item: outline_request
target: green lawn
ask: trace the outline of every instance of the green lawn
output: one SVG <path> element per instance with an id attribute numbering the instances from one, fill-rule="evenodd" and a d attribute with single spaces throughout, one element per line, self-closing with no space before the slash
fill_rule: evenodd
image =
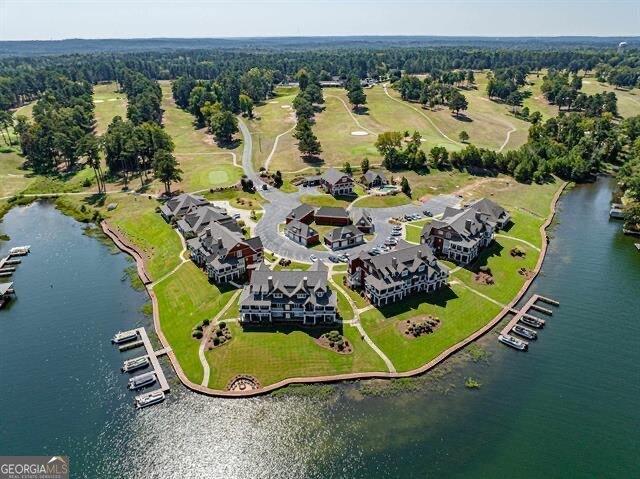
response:
<path id="1" fill-rule="evenodd" d="M 206 198 L 212 201 L 229 201 L 230 205 L 237 208 L 249 210 L 260 210 L 265 200 L 257 193 L 249 193 L 242 191 L 232 189 L 213 193 L 205 192 L 202 195 Z"/>
<path id="2" fill-rule="evenodd" d="M 25 159 L 14 151 L 9 153 L 0 153 L 0 197 L 10 196 L 25 189 L 33 180 L 27 176 L 30 172 L 20 169 Z"/>
<path id="3" fill-rule="evenodd" d="M 459 285 L 453 285 L 451 289 L 446 287 L 435 293 L 413 297 L 382 310 L 374 309 L 367 311 L 361 315 L 361 322 L 368 335 L 392 362 L 398 371 L 405 371 L 417 368 L 436 357 L 444 350 L 468 336 L 482 327 L 500 311 L 499 307 Z M 441 324 L 433 333 L 413 339 L 406 339 L 398 329 L 398 322 L 421 315 L 432 315 L 440 319 Z"/>
<path id="4" fill-rule="evenodd" d="M 175 230 L 161 218 L 154 210 L 160 204 L 155 200 L 151 200 L 141 196 L 121 195 L 114 200 L 119 206 L 111 212 L 103 211 L 109 220 L 109 224 L 115 227 L 140 249 L 145 256 L 148 273 L 153 280 L 157 280 L 177 266 L 180 260 L 178 256 L 182 248 L 179 237 Z"/>
<path id="5" fill-rule="evenodd" d="M 95 117 L 97 122 L 96 127 L 96 134 L 101 135 L 104 133 L 114 117 L 119 116 L 126 121 L 127 105 L 127 101 L 125 93 L 119 93 L 117 84 L 114 82 L 94 86 L 93 95 Z"/>
<path id="6" fill-rule="evenodd" d="M 583 83 L 582 92 L 592 95 L 597 93 L 610 92 L 614 92 L 617 98 L 618 110 L 619 114 L 623 117 L 628 117 L 640 115 L 640 89 L 637 88 L 629 90 L 625 90 L 617 89 L 611 85 L 598 82 L 595 77 L 590 76 L 583 79 Z"/>
<path id="7" fill-rule="evenodd" d="M 242 151 L 241 135 L 237 135 L 238 145 L 233 148 L 222 148 L 218 146 L 204 128 L 196 129 L 193 123 L 194 119 L 191 114 L 178 108 L 173 100 L 170 83 L 162 81 L 161 85 L 162 91 L 163 124 L 166 130 L 171 136 L 175 145 L 175 155 L 178 160 L 183 171 L 183 181 L 175 187 L 187 191 L 195 191 L 238 183 L 242 174 L 242 169 L 233 165 L 233 157 L 235 154 L 239 165 Z"/>
<path id="8" fill-rule="evenodd" d="M 407 223 L 406 227 L 406 241 L 417 244 L 420 243 L 420 238 L 423 228 L 420 226 L 415 226 Z"/>
<path id="9" fill-rule="evenodd" d="M 476 261 L 467 267 L 458 271 L 452 276 L 456 279 L 460 280 L 472 288 L 504 304 L 508 303 L 513 299 L 524 283 L 526 278 L 518 273 L 518 269 L 522 267 L 532 270 L 535 266 L 539 256 L 539 252 L 521 242 L 506 238 L 496 238 L 492 245 L 482 251 Z M 489 266 L 496 284 L 490 285 L 481 284 L 475 281 L 473 272 L 482 266 Z M 526 252 L 526 256 L 522 258 L 515 258 L 511 256 L 510 252 L 515 246 Z"/>
<path id="10" fill-rule="evenodd" d="M 400 193 L 395 195 L 377 196 L 367 196 L 357 200 L 354 202 L 354 206 L 372 208 L 381 208 L 397 206 L 409 204 L 412 200 L 404 194 Z"/>
<path id="11" fill-rule="evenodd" d="M 211 366 L 211 373 L 209 387 L 217 389 L 225 389 L 229 380 L 238 374 L 249 374 L 257 378 L 263 387 L 286 378 L 305 376 L 326 375 L 355 372 L 378 371 L 386 371 L 385 365 L 376 353 L 363 341 L 355 328 L 347 325 L 333 325 L 325 329 L 315 328 L 311 329 L 272 326 L 242 327 L 236 323 L 229 323 L 233 338 L 228 344 L 207 352 L 206 356 Z M 313 339 L 330 330 L 339 330 L 353 346 L 353 353 L 344 355 L 322 348 Z"/>
<path id="12" fill-rule="evenodd" d="M 351 204 L 356 197 L 335 197 L 331 195 L 322 193 L 324 194 L 303 195 L 300 197 L 300 201 L 307 204 L 318 207 L 326 206 L 331 207 L 342 207 L 346 208 Z"/>
<path id="13" fill-rule="evenodd" d="M 191 336 L 193 328 L 203 320 L 213 318 L 229 301 L 235 290 L 223 292 L 214 285 L 209 284 L 206 275 L 192 263 L 188 262 L 184 264 L 172 275 L 153 288 L 157 296 L 162 330 L 170 344 L 184 372 L 191 381 L 199 384 L 202 380 L 203 372 L 198 353 L 200 342 Z"/>
<path id="14" fill-rule="evenodd" d="M 346 272 L 339 274 L 333 274 L 332 279 L 339 285 L 343 288 L 343 289 L 354 302 L 358 308 L 363 308 L 369 305 L 365 298 L 364 298 L 350 288 L 343 284 L 343 282 L 346 276 Z"/>
<path id="15" fill-rule="evenodd" d="M 349 303 L 345 295 L 337 288 L 331 285 L 330 287 L 336 295 L 338 303 L 338 309 L 341 319 L 347 321 L 354 319 L 354 312 Z"/>

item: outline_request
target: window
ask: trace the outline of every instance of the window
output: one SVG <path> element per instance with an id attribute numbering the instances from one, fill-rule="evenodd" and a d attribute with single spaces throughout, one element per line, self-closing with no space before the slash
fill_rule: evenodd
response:
<path id="1" fill-rule="evenodd" d="M 282 293 L 274 293 L 274 298 L 278 299 L 282 298 Z"/>
<path id="2" fill-rule="evenodd" d="M 424 270 L 424 265 L 420 265 L 422 266 L 419 266 L 418 270 L 419 272 L 423 272 Z"/>
<path id="3" fill-rule="evenodd" d="M 406 271 L 403 271 L 401 275 L 403 276 L 401 277 L 406 277 L 408 274 L 409 273 L 405 270 Z"/>
<path id="4" fill-rule="evenodd" d="M 305 298 L 306 296 L 306 294 L 304 293 L 297 293 L 297 298 Z"/>
<path id="5" fill-rule="evenodd" d="M 322 291 L 318 291 L 316 294 L 317 297 L 323 297 L 324 293 Z"/>

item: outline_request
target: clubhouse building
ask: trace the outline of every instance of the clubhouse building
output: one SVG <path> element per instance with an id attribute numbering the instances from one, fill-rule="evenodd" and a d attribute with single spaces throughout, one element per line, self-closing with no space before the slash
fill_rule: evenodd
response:
<path id="1" fill-rule="evenodd" d="M 330 168 L 321 175 L 320 184 L 326 192 L 334 196 L 353 196 L 353 192 L 354 182 L 351 176 L 334 168 Z"/>

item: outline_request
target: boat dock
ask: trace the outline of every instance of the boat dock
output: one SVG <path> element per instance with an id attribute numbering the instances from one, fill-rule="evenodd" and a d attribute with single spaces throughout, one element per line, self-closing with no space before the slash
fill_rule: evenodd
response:
<path id="1" fill-rule="evenodd" d="M 559 302 L 549 298 L 535 294 L 534 293 L 520 310 L 513 309 L 514 316 L 500 332 L 501 336 L 511 336 L 514 326 L 520 323 L 523 318 L 529 319 L 539 324 L 538 328 L 542 328 L 546 321 L 530 313 L 532 309 L 550 316 L 554 313 L 552 310 L 542 306 L 536 303 L 540 302 L 557 307 L 559 306 Z M 528 326 L 531 324 L 525 324 Z"/>
<path id="2" fill-rule="evenodd" d="M 635 246 L 638 251 L 640 251 L 640 243 L 635 243 Z"/>
<path id="3" fill-rule="evenodd" d="M 6 257 L 0 257 L 0 277 L 11 277 L 16 270 L 16 266 L 23 261 L 17 256 L 24 256 L 30 253 L 30 246 L 20 246 L 11 248 Z M 13 287 L 13 283 L 0 283 L 0 309 L 15 295 L 15 291 Z"/>
<path id="4" fill-rule="evenodd" d="M 149 360 L 152 370 L 148 373 L 154 373 L 156 377 L 159 388 L 152 391 L 151 392 L 161 391 L 163 394 L 169 392 L 170 387 L 162 368 L 159 362 L 158 358 L 169 353 L 172 349 L 168 348 L 164 348 L 156 351 L 154 350 L 145 328 L 137 328 L 133 330 L 137 334 L 137 338 L 124 343 L 119 346 L 119 351 L 124 351 L 143 346 L 145 349 L 145 353 Z"/>

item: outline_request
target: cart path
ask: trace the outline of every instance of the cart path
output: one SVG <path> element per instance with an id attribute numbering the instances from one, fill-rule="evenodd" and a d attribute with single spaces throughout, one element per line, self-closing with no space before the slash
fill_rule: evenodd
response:
<path id="1" fill-rule="evenodd" d="M 344 100 L 340 97 L 333 95 L 325 95 L 325 97 L 330 98 L 334 98 L 340 101 L 357 126 L 362 130 L 363 130 L 373 135 L 379 134 L 367 128 L 362 125 Z"/>
<path id="2" fill-rule="evenodd" d="M 429 121 L 429 122 L 440 135 L 450 142 L 454 144 L 462 146 L 461 143 L 454 140 L 449 137 L 435 124 L 431 118 L 417 108 L 413 106 L 395 98 L 390 95 L 387 88 L 388 88 L 387 84 L 384 84 L 383 87 L 385 93 L 390 99 L 399 103 L 413 110 L 422 116 Z"/>
<path id="3" fill-rule="evenodd" d="M 539 252 L 541 251 L 541 249 L 533 244 L 527 241 L 520 238 L 508 235 L 497 233 L 495 233 L 495 236 L 509 239 L 517 241 L 523 243 Z"/>
<path id="4" fill-rule="evenodd" d="M 280 138 L 286 135 L 294 130 L 296 125 L 294 125 L 294 126 L 276 136 L 272 149 L 265 161 L 264 166 L 265 169 L 268 170 L 272 159 L 276 151 Z"/>
<path id="5" fill-rule="evenodd" d="M 378 355 L 384 362 L 389 372 L 393 373 L 396 372 L 396 368 L 391 361 L 377 345 L 370 338 L 360 323 L 360 311 L 355 303 L 341 286 L 335 282 L 332 276 L 329 276 L 329 282 L 344 295 L 348 302 L 354 313 L 354 319 L 348 322 L 343 323 L 356 327 L 361 336 L 364 340 Z"/>
<path id="6" fill-rule="evenodd" d="M 211 331 L 218 321 L 235 302 L 237 298 L 240 294 L 242 290 L 237 290 L 233 295 L 228 302 L 216 315 L 211 321 L 203 335 L 199 349 L 199 357 L 203 370 L 203 378 L 201 384 L 204 387 L 208 387 L 210 375 L 210 367 L 205 355 L 205 348 L 209 338 Z"/>
<path id="7" fill-rule="evenodd" d="M 180 259 L 180 263 L 169 272 L 164 275 L 156 281 L 149 285 L 149 288 L 153 289 L 156 285 L 160 283 L 172 275 L 184 264 L 189 261 L 189 258 L 185 258 L 184 254 L 187 252 L 187 246 L 185 241 L 183 237 L 177 229 L 174 230 L 180 239 L 182 245 L 182 249 L 178 255 L 179 259 Z"/>

